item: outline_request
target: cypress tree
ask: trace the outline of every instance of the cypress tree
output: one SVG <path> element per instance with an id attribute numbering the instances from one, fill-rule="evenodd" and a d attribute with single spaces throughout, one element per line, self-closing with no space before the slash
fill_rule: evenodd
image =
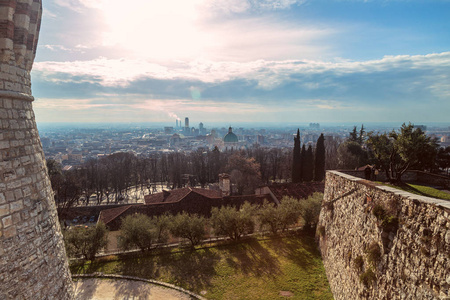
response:
<path id="1" fill-rule="evenodd" d="M 300 175 L 301 181 L 304 181 L 305 179 L 305 175 L 307 172 L 306 167 L 307 169 L 307 165 L 306 152 L 307 152 L 304 144 L 303 144 L 301 152 L 300 160 L 301 166 L 301 171 Z"/>
<path id="2" fill-rule="evenodd" d="M 301 166 L 300 139 L 300 133 L 298 128 L 297 132 L 297 136 L 294 139 L 293 161 L 292 170 L 292 182 L 297 183 L 301 181 Z"/>
<path id="3" fill-rule="evenodd" d="M 312 147 L 310 144 L 308 148 L 306 151 L 305 155 L 304 166 L 303 181 L 311 181 L 313 180 L 314 164 L 314 156 L 313 152 Z"/>
<path id="4" fill-rule="evenodd" d="M 314 176 L 314 181 L 321 181 L 324 179 L 325 175 L 325 149 L 323 132 L 318 139 L 317 142 L 315 152 Z"/>

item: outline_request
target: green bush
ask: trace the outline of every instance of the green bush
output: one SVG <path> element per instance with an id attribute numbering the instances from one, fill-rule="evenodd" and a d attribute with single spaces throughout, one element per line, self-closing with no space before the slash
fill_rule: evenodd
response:
<path id="1" fill-rule="evenodd" d="M 308 226 L 315 227 L 319 220 L 319 216 L 320 214 L 323 197 L 323 193 L 320 193 L 316 192 L 306 199 L 300 201 L 300 209 L 301 215 L 305 223 L 305 226 L 310 225 Z"/>
<path id="2" fill-rule="evenodd" d="M 381 249 L 378 243 L 376 242 L 372 242 L 368 247 L 366 250 L 368 261 L 372 266 L 376 267 L 381 258 Z"/>
<path id="3" fill-rule="evenodd" d="M 353 261 L 354 266 L 356 270 L 360 272 L 361 271 L 362 271 L 364 263 L 364 260 L 362 256 L 360 255 L 356 257 Z"/>
<path id="4" fill-rule="evenodd" d="M 367 287 L 368 287 L 372 286 L 374 281 L 376 280 L 376 276 L 372 269 L 373 268 L 370 268 L 367 270 L 362 274 L 361 274 L 359 278 L 360 278 L 361 283 L 365 284 L 363 285 Z"/>
<path id="5" fill-rule="evenodd" d="M 195 214 L 190 216 L 187 212 L 182 212 L 184 213 L 179 214 L 174 217 L 172 222 L 170 226 L 170 231 L 174 236 L 184 238 L 189 240 L 192 247 L 199 244 L 204 238 L 206 233 L 205 226 L 206 221 L 204 217 L 199 216 Z"/>
<path id="6" fill-rule="evenodd" d="M 255 223 L 253 218 L 255 209 L 250 203 L 246 202 L 241 208 L 240 210 L 230 206 L 218 208 L 216 207 L 212 209 L 211 214 L 211 220 L 212 226 L 214 230 L 217 235 L 222 235 L 227 236 L 233 240 L 238 240 L 242 235 L 251 233 L 254 231 Z"/>
<path id="7" fill-rule="evenodd" d="M 127 216 L 122 220 L 119 239 L 118 239 L 120 248 L 127 250 L 133 248 L 138 248 L 142 251 L 149 251 L 154 247 L 156 243 L 165 243 L 168 238 L 168 226 L 170 221 L 170 217 L 165 215 L 160 217 L 152 218 L 146 215 L 140 213 Z"/>
<path id="8" fill-rule="evenodd" d="M 68 230 L 64 231 L 64 239 L 66 248 L 68 255 L 73 257 L 82 256 L 87 260 L 91 260 L 95 259 L 95 255 L 103 248 L 107 245 L 108 239 L 108 232 L 106 227 L 104 223 L 100 222 L 95 226 L 89 227 L 88 226 L 82 227 L 73 227 Z"/>

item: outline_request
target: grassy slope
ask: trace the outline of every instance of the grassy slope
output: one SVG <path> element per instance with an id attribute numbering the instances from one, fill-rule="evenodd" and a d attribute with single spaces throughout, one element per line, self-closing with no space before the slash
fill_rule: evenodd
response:
<path id="1" fill-rule="evenodd" d="M 383 184 L 409 192 L 414 194 L 446 200 L 450 200 L 450 194 L 431 187 L 422 185 L 403 183 L 400 185 L 394 185 L 383 183 Z"/>
<path id="2" fill-rule="evenodd" d="M 313 238 L 303 234 L 296 234 L 291 236 L 266 240 L 251 239 L 241 243 L 183 252 L 116 259 L 71 267 L 72 273 L 86 273 L 99 272 L 121 274 L 159 280 L 174 284 L 198 293 L 206 291 L 205 297 L 209 299 L 287 299 L 279 295 L 280 291 L 290 291 L 295 295 L 288 299 L 333 299 L 321 259 Z"/>

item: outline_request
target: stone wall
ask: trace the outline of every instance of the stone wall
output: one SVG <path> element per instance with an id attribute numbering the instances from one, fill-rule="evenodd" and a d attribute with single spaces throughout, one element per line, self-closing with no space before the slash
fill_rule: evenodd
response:
<path id="1" fill-rule="evenodd" d="M 327 171 L 323 205 L 318 226 L 318 239 L 328 279 L 335 299 L 450 299 L 450 201 L 441 200 L 415 195 L 385 186 L 380 186 L 368 181 L 335 171 Z"/>
<path id="2" fill-rule="evenodd" d="M 0 299 L 73 299 L 73 288 L 49 180 L 32 108 L 30 73 L 37 45 L 42 9 L 40 0 L 0 0 Z"/>

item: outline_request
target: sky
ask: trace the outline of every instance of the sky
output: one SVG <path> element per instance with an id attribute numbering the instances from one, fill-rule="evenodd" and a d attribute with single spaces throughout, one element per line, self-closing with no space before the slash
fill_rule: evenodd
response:
<path id="1" fill-rule="evenodd" d="M 33 104 L 37 122 L 153 122 L 175 124 L 175 120 L 189 117 L 192 124 L 215 122 L 307 123 L 312 122 L 411 122 L 415 123 L 450 122 L 450 0 L 151 0 L 44 0 L 40 38 L 32 73 Z"/>

